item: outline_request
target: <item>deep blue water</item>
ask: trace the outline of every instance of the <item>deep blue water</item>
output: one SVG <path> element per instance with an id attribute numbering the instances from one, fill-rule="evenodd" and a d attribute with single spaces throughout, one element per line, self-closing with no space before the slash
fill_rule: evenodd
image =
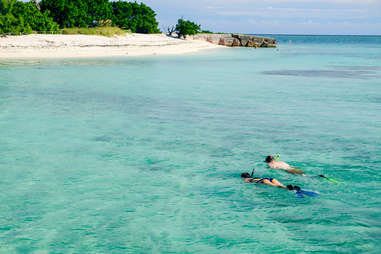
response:
<path id="1" fill-rule="evenodd" d="M 278 49 L 220 49 L 186 56 L 91 59 L 6 61 L 0 62 L 0 253 L 379 253 L 381 236 L 381 37 L 358 36 L 275 36 L 279 42 Z M 254 167 L 258 176 L 274 177 L 284 184 L 294 184 L 320 193 L 319 197 L 298 199 L 291 192 L 267 186 L 242 183 L 239 174 Z M 279 153 L 281 160 L 304 170 L 310 175 L 324 174 L 341 182 L 336 184 L 323 179 L 295 176 L 267 168 L 263 161 L 266 155 Z"/>

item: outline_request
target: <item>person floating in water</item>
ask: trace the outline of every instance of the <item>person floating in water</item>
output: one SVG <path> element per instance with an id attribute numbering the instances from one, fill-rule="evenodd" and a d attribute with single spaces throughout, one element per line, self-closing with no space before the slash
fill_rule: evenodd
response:
<path id="1" fill-rule="evenodd" d="M 266 157 L 265 161 L 271 169 L 278 169 L 283 170 L 289 173 L 293 174 L 297 174 L 305 176 L 305 172 L 304 171 L 291 166 L 285 162 L 276 160 L 272 155 L 270 155 Z"/>
<path id="2" fill-rule="evenodd" d="M 241 178 L 243 178 L 243 181 L 247 183 L 258 183 L 267 185 L 281 188 L 291 190 L 300 190 L 300 188 L 299 186 L 295 186 L 289 185 L 286 186 L 281 183 L 276 179 L 275 178 L 271 178 L 265 177 L 267 178 L 254 177 L 253 174 L 251 175 L 247 172 L 241 174 Z"/>
<path id="3" fill-rule="evenodd" d="M 280 188 L 289 190 L 295 193 L 297 198 L 303 198 L 305 194 L 306 195 L 311 197 L 315 197 L 319 195 L 317 192 L 303 190 L 298 186 L 288 185 L 286 186 L 281 183 L 277 180 L 273 178 L 265 178 L 255 177 L 253 176 L 254 172 L 254 168 L 253 171 L 251 175 L 247 172 L 245 172 L 241 174 L 241 178 L 243 178 L 243 181 L 247 183 L 258 183 Z"/>
<path id="4" fill-rule="evenodd" d="M 287 172 L 287 173 L 300 175 L 303 176 L 307 176 L 303 170 L 297 169 L 295 167 L 291 166 L 285 162 L 281 161 L 278 160 L 279 156 L 279 155 L 274 159 L 275 158 L 271 155 L 270 155 L 266 157 L 265 161 L 271 169 L 279 169 Z M 324 178 L 332 182 L 336 183 L 340 183 L 340 182 L 332 178 L 324 176 L 325 175 L 320 174 L 319 175 L 315 175 L 309 176 L 307 177 L 319 177 Z"/>

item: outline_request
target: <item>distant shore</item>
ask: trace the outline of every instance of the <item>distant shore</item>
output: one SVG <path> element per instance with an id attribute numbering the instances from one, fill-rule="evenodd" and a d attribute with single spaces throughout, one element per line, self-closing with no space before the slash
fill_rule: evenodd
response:
<path id="1" fill-rule="evenodd" d="M 34 34 L 22 36 L 9 36 L 0 38 L 0 59 L 16 59 L 39 58 L 80 58 L 103 57 L 134 56 L 165 55 L 178 55 L 199 52 L 197 51 L 222 47 L 205 41 L 189 39 L 185 40 L 169 37 L 163 34 L 129 34 L 121 36 L 109 37 L 90 35 L 53 35 Z"/>

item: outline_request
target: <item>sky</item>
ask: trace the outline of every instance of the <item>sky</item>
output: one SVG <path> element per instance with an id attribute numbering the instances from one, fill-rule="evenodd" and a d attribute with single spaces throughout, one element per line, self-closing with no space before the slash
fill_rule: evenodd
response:
<path id="1" fill-rule="evenodd" d="M 330 35 L 334 34 L 375 35 L 381 35 L 381 0 L 144 0 L 138 2 L 143 2 L 155 10 L 160 23 L 159 28 L 165 31 L 167 27 L 176 23 L 178 18 L 183 17 L 201 24 L 202 29 L 210 30 L 214 32 L 234 32 L 258 34 L 325 34 Z"/>
<path id="2" fill-rule="evenodd" d="M 157 18 L 160 24 L 159 27 L 162 31 L 166 31 L 168 27 L 177 23 L 178 18 L 188 19 L 200 24 L 202 29 L 217 32 L 229 32 L 259 34 L 325 34 L 330 35 L 334 34 L 343 35 L 381 35 L 381 0 L 141 0 L 137 2 L 142 2 L 154 9 L 157 14 Z"/>

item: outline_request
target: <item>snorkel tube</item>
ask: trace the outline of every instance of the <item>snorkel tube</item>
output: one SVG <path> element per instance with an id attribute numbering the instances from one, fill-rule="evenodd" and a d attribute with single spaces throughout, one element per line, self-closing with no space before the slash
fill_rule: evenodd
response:
<path id="1" fill-rule="evenodd" d="M 279 154 L 275 157 L 274 161 L 278 161 L 278 160 L 280 156 Z"/>
<path id="2" fill-rule="evenodd" d="M 251 174 L 252 179 L 254 174 L 255 169 L 254 167 Z"/>

